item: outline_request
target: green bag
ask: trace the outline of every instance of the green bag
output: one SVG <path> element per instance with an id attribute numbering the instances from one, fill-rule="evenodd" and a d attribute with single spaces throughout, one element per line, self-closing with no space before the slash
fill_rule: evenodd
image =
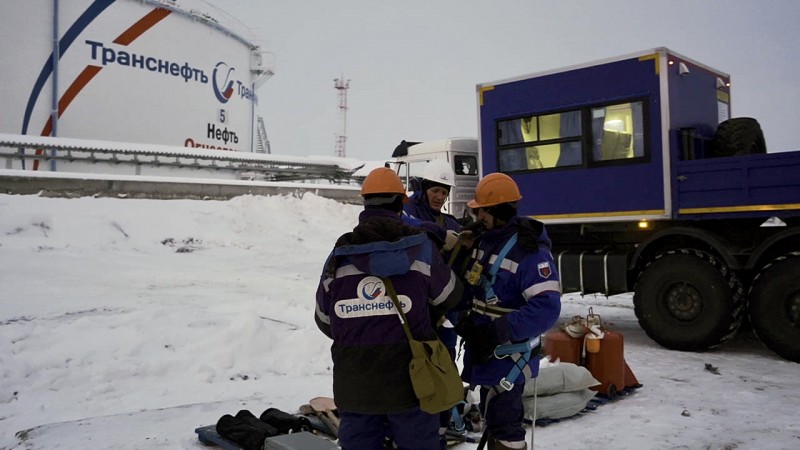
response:
<path id="1" fill-rule="evenodd" d="M 420 403 L 420 409 L 431 414 L 435 414 L 450 409 L 464 400 L 464 387 L 457 368 L 449 352 L 440 339 L 421 341 L 413 338 L 404 313 L 390 279 L 381 277 L 383 282 L 396 308 L 409 342 L 412 355 L 412 359 L 409 365 L 409 372 L 415 394 Z"/>

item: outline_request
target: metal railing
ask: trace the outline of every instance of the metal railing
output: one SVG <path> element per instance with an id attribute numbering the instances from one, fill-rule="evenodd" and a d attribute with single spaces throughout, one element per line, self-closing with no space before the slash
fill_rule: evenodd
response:
<path id="1" fill-rule="evenodd" d="M 271 154 L 271 150 L 269 141 L 267 135 L 266 128 L 262 117 L 259 116 L 257 120 L 256 135 L 257 143 L 256 150 L 258 153 L 262 153 Z"/>
<path id="2" fill-rule="evenodd" d="M 149 144 L 139 144 L 21 135 L 0 134 L 0 158 L 5 158 L 5 168 L 30 170 L 35 166 L 34 162 L 45 163 L 56 161 L 56 171 L 77 172 L 83 171 L 96 173 L 109 171 L 112 166 L 118 168 L 112 172 L 119 174 L 143 175 L 143 168 L 151 168 L 151 174 L 155 174 L 152 168 L 196 169 L 212 176 L 216 173 L 222 173 L 221 179 L 245 179 L 269 181 L 301 181 L 324 180 L 338 184 L 350 184 L 353 180 L 353 175 L 360 167 L 351 167 L 345 162 L 331 160 L 191 148 L 165 146 Z M 89 166 L 106 165 L 104 169 L 96 170 Z M 120 167 L 129 171 L 119 170 Z M 46 164 L 41 167 L 50 167 Z"/>

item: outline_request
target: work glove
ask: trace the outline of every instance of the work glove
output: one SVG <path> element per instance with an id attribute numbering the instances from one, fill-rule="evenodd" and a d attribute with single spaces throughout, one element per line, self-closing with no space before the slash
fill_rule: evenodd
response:
<path id="1" fill-rule="evenodd" d="M 438 225 L 432 222 L 422 221 L 415 226 L 425 232 L 425 233 L 434 243 L 437 247 L 441 249 L 445 245 L 446 241 L 446 234 L 444 229 Z"/>
<path id="2" fill-rule="evenodd" d="M 459 224 L 462 228 L 467 226 L 475 222 L 475 219 L 465 211 L 464 216 L 460 218 L 456 219 Z"/>
<path id="3" fill-rule="evenodd" d="M 461 337 L 470 353 L 472 359 L 474 363 L 479 365 L 487 362 L 493 357 L 495 349 L 499 342 L 493 321 L 477 325 L 474 321 L 474 316 L 467 316 L 454 327 L 454 331 Z"/>
<path id="4" fill-rule="evenodd" d="M 459 238 L 459 234 L 453 230 L 446 230 L 445 242 L 443 246 L 443 250 L 448 251 L 452 250 L 458 242 Z"/>
<path id="5" fill-rule="evenodd" d="M 486 231 L 485 225 L 482 221 L 478 220 L 479 221 L 474 221 L 462 227 L 462 232 L 468 232 L 472 233 L 476 237 L 482 234 Z"/>
<path id="6" fill-rule="evenodd" d="M 474 246 L 475 241 L 479 236 L 485 232 L 485 225 L 480 221 L 476 221 L 462 228 L 459 239 L 463 247 L 470 249 Z"/>

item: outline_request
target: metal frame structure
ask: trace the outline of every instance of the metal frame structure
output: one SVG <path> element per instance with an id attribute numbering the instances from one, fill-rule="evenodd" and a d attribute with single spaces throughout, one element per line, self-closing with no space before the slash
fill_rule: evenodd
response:
<path id="1" fill-rule="evenodd" d="M 347 91 L 349 88 L 350 79 L 345 80 L 342 74 L 342 77 L 334 79 L 335 84 L 334 88 L 338 90 L 339 108 L 342 118 L 342 134 L 338 135 L 336 139 L 336 156 L 344 158 L 346 154 L 347 128 L 347 121 L 346 117 L 348 108 L 347 101 Z"/>
<path id="2" fill-rule="evenodd" d="M 0 134 L 0 158 L 5 158 L 5 169 L 13 169 L 14 160 L 30 160 L 78 162 L 95 164 L 124 165 L 132 167 L 131 175 L 141 175 L 143 167 L 167 167 L 213 171 L 231 171 L 239 174 L 231 178 L 273 181 L 298 181 L 325 180 L 335 183 L 348 183 L 353 179 L 353 175 L 360 167 L 349 167 L 330 160 L 319 160 L 260 154 L 183 148 L 146 144 L 134 144 L 22 135 Z M 47 150 L 38 155 L 30 151 L 36 149 Z"/>

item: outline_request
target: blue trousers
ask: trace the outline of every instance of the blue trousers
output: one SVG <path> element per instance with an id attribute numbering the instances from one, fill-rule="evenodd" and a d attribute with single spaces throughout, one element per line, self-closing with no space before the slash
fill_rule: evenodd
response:
<path id="1" fill-rule="evenodd" d="M 343 450 L 383 450 L 386 436 L 391 437 L 400 450 L 440 450 L 439 425 L 439 415 L 429 414 L 417 408 L 399 413 L 387 414 L 359 414 L 340 411 L 341 424 L 339 430 L 339 444 Z"/>
<path id="2" fill-rule="evenodd" d="M 526 432 L 523 427 L 524 409 L 522 398 L 525 382 L 516 383 L 512 390 L 496 394 L 489 400 L 488 407 L 485 417 L 486 423 L 486 427 L 493 439 L 511 441 L 525 441 L 526 437 Z M 486 401 L 490 388 L 482 386 L 480 392 L 481 402 L 480 406 L 482 412 L 485 410 Z"/>

